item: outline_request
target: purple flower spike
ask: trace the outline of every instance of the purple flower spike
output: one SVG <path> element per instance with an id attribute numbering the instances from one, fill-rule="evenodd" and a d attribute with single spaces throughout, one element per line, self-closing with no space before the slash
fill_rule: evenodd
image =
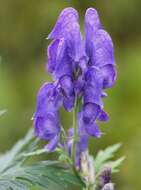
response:
<path id="1" fill-rule="evenodd" d="M 60 106 L 64 106 L 65 110 L 68 112 L 72 111 L 79 101 L 79 111 L 77 119 L 78 124 L 77 129 L 78 142 L 76 144 L 76 166 L 80 168 L 80 162 L 81 154 L 87 150 L 89 138 L 94 137 L 98 138 L 101 136 L 101 132 L 97 124 L 97 121 L 105 122 L 109 120 L 109 117 L 104 110 L 104 105 L 102 99 L 108 95 L 104 91 L 104 90 L 112 87 L 116 79 L 116 70 L 114 56 L 114 49 L 112 40 L 110 36 L 103 28 L 97 11 L 92 8 L 87 9 L 85 16 L 85 37 L 83 38 L 80 29 L 78 12 L 73 8 L 69 7 L 62 11 L 51 33 L 49 34 L 48 39 L 52 40 L 47 50 L 48 58 L 47 69 L 52 76 L 54 81 L 53 83 L 47 83 L 43 85 L 38 94 L 37 99 L 37 107 L 34 116 L 35 135 L 50 142 L 46 146 L 47 151 L 54 151 L 60 140 L 61 127 L 59 113 Z M 68 137 L 68 151 L 71 156 L 74 129 L 70 129 Z"/>

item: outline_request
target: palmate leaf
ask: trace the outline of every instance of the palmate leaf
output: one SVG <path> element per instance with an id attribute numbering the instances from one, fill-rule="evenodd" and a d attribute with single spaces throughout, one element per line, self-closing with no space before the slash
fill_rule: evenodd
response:
<path id="1" fill-rule="evenodd" d="M 23 153 L 23 156 L 26 157 L 33 156 L 37 156 L 48 152 L 47 151 L 44 147 L 43 149 L 38 149 L 32 152 L 27 153 Z"/>
<path id="2" fill-rule="evenodd" d="M 106 166 L 106 165 L 111 167 L 112 173 L 116 173 L 120 171 L 119 170 L 118 167 L 122 164 L 126 157 L 124 156 L 114 161 L 108 162 L 107 162 L 105 166 Z"/>
<path id="3" fill-rule="evenodd" d="M 18 158 L 20 154 L 23 150 L 24 146 L 25 146 L 34 138 L 33 134 L 33 130 L 31 129 L 24 138 L 18 141 L 12 148 L 12 149 L 5 153 L 6 154 L 0 155 L 0 173 L 4 171 L 5 169 L 10 167 L 11 164 L 12 166 L 17 159 L 18 161 Z"/>
<path id="4" fill-rule="evenodd" d="M 71 169 L 67 168 L 67 169 L 61 166 L 59 161 L 49 161 L 39 162 L 33 165 L 25 165 L 25 162 L 29 155 L 39 154 L 42 152 L 35 150 L 39 147 L 37 145 L 38 139 L 34 140 L 33 130 L 30 130 L 25 137 L 16 143 L 11 150 L 0 156 L 0 190 L 27 190 L 31 189 L 31 186 L 38 186 L 43 187 L 47 190 L 50 186 L 51 187 L 55 190 L 55 186 L 61 188 L 59 189 L 64 189 L 71 185 L 72 186 L 73 185 L 81 187 L 83 186 L 83 184 L 80 178 L 72 173 Z"/>
<path id="5" fill-rule="evenodd" d="M 113 158 L 114 156 L 114 154 L 121 146 L 120 142 L 119 144 L 116 144 L 109 147 L 104 150 L 100 150 L 97 154 L 96 158 L 94 159 L 95 161 L 94 163 L 95 167 L 95 171 L 97 175 L 98 175 L 103 167 L 109 163 L 109 160 Z"/>
<path id="6" fill-rule="evenodd" d="M 47 189 L 56 185 L 62 189 L 67 189 L 69 185 L 73 186 L 72 185 L 78 186 L 82 188 L 83 184 L 80 179 L 67 169 L 67 170 L 60 166 L 58 162 L 56 161 L 46 161 L 44 162 L 40 162 L 34 165 L 30 166 L 16 166 L 9 169 L 0 176 L 0 190 L 3 188 L 3 189 L 8 190 L 26 190 L 30 189 L 31 186 L 35 186 L 35 185 L 46 188 Z"/>

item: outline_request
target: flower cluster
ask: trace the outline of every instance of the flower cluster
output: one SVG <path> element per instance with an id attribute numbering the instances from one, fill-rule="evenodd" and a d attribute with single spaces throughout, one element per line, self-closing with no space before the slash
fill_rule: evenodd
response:
<path id="1" fill-rule="evenodd" d="M 77 115 L 77 136 L 78 136 L 76 148 L 76 165 L 80 165 L 80 154 L 87 150 L 89 137 L 100 137 L 101 133 L 97 124 L 97 120 L 102 121 L 108 121 L 108 116 L 103 109 L 103 103 L 102 98 L 108 95 L 104 91 L 104 89 L 112 87 L 116 78 L 113 44 L 109 35 L 102 27 L 97 11 L 92 8 L 87 9 L 85 16 L 85 37 L 83 38 L 80 31 L 79 18 L 77 11 L 72 8 L 66 8 L 61 13 L 56 24 L 48 37 L 52 41 L 48 48 L 48 60 L 47 69 L 52 75 L 54 82 L 44 84 L 39 91 L 37 98 L 37 108 L 34 117 L 35 133 L 40 138 L 49 141 L 46 147 L 49 151 L 53 151 L 56 147 L 58 145 L 61 131 L 61 125 L 59 115 L 59 110 L 62 105 L 66 111 L 71 112 L 79 103 L 79 109 Z M 73 141 L 74 129 L 70 128 L 68 136 L 68 150 L 71 155 Z"/>

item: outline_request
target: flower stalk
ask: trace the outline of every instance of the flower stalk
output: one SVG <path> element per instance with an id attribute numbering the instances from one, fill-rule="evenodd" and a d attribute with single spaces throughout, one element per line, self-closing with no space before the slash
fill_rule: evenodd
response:
<path id="1" fill-rule="evenodd" d="M 85 190 L 95 190 L 93 186 L 90 185 L 86 187 Z"/>
<path id="2" fill-rule="evenodd" d="M 77 109 L 78 105 L 77 104 L 77 99 L 76 102 L 73 112 L 73 129 L 74 131 L 73 138 L 72 153 L 72 158 L 74 166 L 75 166 L 76 152 L 77 143 L 78 139 L 77 130 Z"/>
<path id="3" fill-rule="evenodd" d="M 48 47 L 48 62 L 47 67 L 48 71 L 52 76 L 54 82 L 43 84 L 38 93 L 37 98 L 37 107 L 34 116 L 34 121 L 35 133 L 38 138 L 46 140 L 48 143 L 44 148 L 49 152 L 53 152 L 61 143 L 62 147 L 67 153 L 70 158 L 75 174 L 81 175 L 81 155 L 89 149 L 88 145 L 90 137 L 94 137 L 98 138 L 101 137 L 101 132 L 98 125 L 98 121 L 105 122 L 109 119 L 108 115 L 104 110 L 104 104 L 102 99 L 106 96 L 105 89 L 112 87 L 116 79 L 116 70 L 114 58 L 114 50 L 112 40 L 108 33 L 103 28 L 97 11 L 93 8 L 88 8 L 85 15 L 85 36 L 83 37 L 80 30 L 79 17 L 78 11 L 70 7 L 62 11 L 53 29 L 47 39 L 53 40 Z M 62 106 L 67 112 L 71 112 L 73 109 L 73 126 L 68 131 L 64 143 L 61 142 L 61 138 L 62 129 L 59 111 Z M 93 172 L 93 168 L 90 164 L 91 162 L 88 155 L 86 155 L 87 166 L 86 185 L 88 190 L 92 190 L 95 182 Z"/>

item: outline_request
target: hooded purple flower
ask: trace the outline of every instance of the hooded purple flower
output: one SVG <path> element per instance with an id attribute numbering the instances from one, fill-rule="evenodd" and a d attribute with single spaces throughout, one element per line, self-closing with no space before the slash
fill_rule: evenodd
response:
<path id="1" fill-rule="evenodd" d="M 78 14 L 76 10 L 72 8 L 65 8 L 61 13 L 57 21 L 55 26 L 52 31 L 48 37 L 48 39 L 54 39 L 48 49 L 48 71 L 53 74 L 54 79 L 57 80 L 63 79 L 64 84 L 66 79 L 68 83 L 68 77 L 71 82 L 71 86 L 69 83 L 69 87 L 72 92 L 69 96 L 66 92 L 64 98 L 66 111 L 70 111 L 74 104 L 75 95 L 83 92 L 84 98 L 84 103 L 95 103 L 102 107 L 102 103 L 101 98 L 103 95 L 103 89 L 111 87 L 114 84 L 116 75 L 115 70 L 114 61 L 113 44 L 111 39 L 108 33 L 104 30 L 102 28 L 98 14 L 96 10 L 90 7 L 86 12 L 85 19 L 85 34 L 86 32 L 85 40 L 83 40 L 80 30 L 79 22 L 79 18 Z M 64 92 L 68 91 L 68 85 L 62 88 Z M 72 105 L 71 107 L 67 108 L 67 104 L 69 105 L 70 100 Z"/>
<path id="2" fill-rule="evenodd" d="M 94 66 L 94 68 L 100 71 L 98 76 L 97 77 L 102 80 L 101 81 L 102 85 L 101 83 L 103 89 L 111 87 L 114 83 L 116 78 L 115 66 L 114 61 L 114 52 L 112 40 L 107 32 L 104 30 L 102 28 L 98 14 L 96 10 L 92 8 L 90 8 L 86 11 L 85 20 L 85 30 L 86 34 L 85 45 L 86 51 L 89 58 L 89 69 Z"/>
<path id="3" fill-rule="evenodd" d="M 60 132 L 60 126 L 59 111 L 58 111 L 62 103 L 62 99 L 59 91 L 53 83 L 45 83 L 41 88 L 39 91 L 37 98 L 37 109 L 34 115 L 35 134 L 40 138 L 46 140 L 50 141 L 46 148 L 50 151 L 53 151 L 56 146 L 58 143 Z"/>
<path id="4" fill-rule="evenodd" d="M 84 40 L 80 31 L 79 18 L 77 11 L 72 8 L 66 8 L 61 13 L 51 33 L 49 34 L 48 39 L 51 39 L 52 41 L 48 48 L 48 60 L 47 69 L 52 75 L 55 82 L 54 83 L 46 84 L 40 89 L 37 99 L 37 109 L 34 118 L 35 128 L 35 132 L 38 137 L 50 141 L 49 145 L 49 149 L 54 149 L 58 142 L 60 132 L 59 109 L 62 104 L 66 110 L 70 112 L 74 107 L 75 103 L 78 98 L 80 99 L 80 109 L 78 115 L 78 140 L 76 154 L 76 164 L 79 165 L 80 159 L 80 154 L 87 149 L 89 137 L 100 137 L 101 133 L 97 124 L 97 120 L 102 121 L 108 121 L 108 116 L 103 109 L 104 105 L 103 104 L 102 98 L 106 96 L 104 89 L 112 87 L 116 78 L 116 73 L 114 59 L 113 43 L 109 35 L 102 27 L 97 11 L 92 8 L 87 9 L 85 16 L 85 36 Z M 73 129 L 70 130 L 68 144 L 69 152 L 71 152 Z"/>

